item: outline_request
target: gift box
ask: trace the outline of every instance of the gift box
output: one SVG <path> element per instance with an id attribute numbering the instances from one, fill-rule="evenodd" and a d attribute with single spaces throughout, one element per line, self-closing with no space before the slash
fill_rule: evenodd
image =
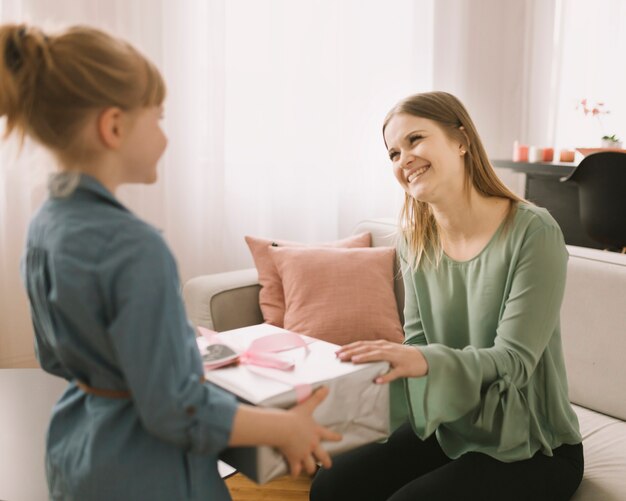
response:
<path id="1" fill-rule="evenodd" d="M 282 369 L 267 367 L 267 353 L 260 353 L 259 357 L 249 354 L 251 346 L 255 340 L 266 340 L 276 334 L 285 334 L 289 331 L 265 324 L 214 334 L 209 341 L 204 337 L 198 337 L 198 344 L 201 354 L 206 354 L 209 344 L 225 344 L 242 355 L 240 364 L 212 369 L 205 368 L 205 379 L 234 394 L 240 401 L 261 407 L 288 408 L 294 406 L 307 390 L 312 391 L 321 386 L 327 386 L 330 390 L 328 396 L 314 411 L 315 421 L 343 435 L 341 442 L 326 442 L 322 445 L 332 456 L 387 437 L 389 433 L 389 385 L 373 383 L 376 377 L 387 372 L 390 366 L 385 362 L 358 364 L 340 361 L 335 354 L 340 346 L 305 336 L 300 336 L 306 346 L 283 350 L 269 355 L 281 360 Z M 229 448 L 220 456 L 221 460 L 234 467 L 257 483 L 264 483 L 288 473 L 288 466 L 280 453 L 270 446 Z"/>

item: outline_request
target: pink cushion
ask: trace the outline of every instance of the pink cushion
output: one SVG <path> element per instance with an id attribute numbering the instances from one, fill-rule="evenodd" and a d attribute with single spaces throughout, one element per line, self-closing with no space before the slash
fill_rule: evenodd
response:
<path id="1" fill-rule="evenodd" d="M 282 283 L 268 249 L 274 245 L 280 247 L 302 247 L 306 244 L 281 240 L 271 240 L 246 236 L 245 239 L 250 249 L 259 277 L 259 282 L 262 287 L 259 296 L 259 302 L 264 321 L 282 328 L 285 310 L 285 303 Z M 317 244 L 321 246 L 354 248 L 352 247 L 371 247 L 371 234 L 366 232 L 341 240 L 325 244 Z"/>
<path id="2" fill-rule="evenodd" d="M 404 338 L 394 291 L 394 275 L 395 249 L 388 247 L 350 249 L 340 248 L 271 247 L 270 252 L 282 281 L 285 297 L 286 308 L 283 326 L 289 330 L 341 345 L 364 339 L 385 339 L 401 343 Z"/>

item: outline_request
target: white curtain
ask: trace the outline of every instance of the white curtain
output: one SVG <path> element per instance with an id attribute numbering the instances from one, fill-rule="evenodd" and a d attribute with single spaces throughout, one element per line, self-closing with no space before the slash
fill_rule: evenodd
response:
<path id="1" fill-rule="evenodd" d="M 170 145 L 159 167 L 160 180 L 153 186 L 122 187 L 118 197 L 140 216 L 162 229 L 178 260 L 182 281 L 199 274 L 219 272 L 253 265 L 242 237 L 246 234 L 309 241 L 330 240 L 347 235 L 356 222 L 367 217 L 396 217 L 402 197 L 394 182 L 381 139 L 381 123 L 386 112 L 400 97 L 432 88 L 432 0 L 340 0 L 105 0 L 0 0 L 1 22 L 25 20 L 52 30 L 76 23 L 92 24 L 132 41 L 161 68 L 168 84 L 165 126 Z M 32 336 L 26 298 L 19 278 L 18 267 L 28 221 L 45 197 L 45 177 L 51 163 L 42 150 L 29 143 L 17 158 L 13 142 L 0 145 L 0 367 L 33 365 Z"/>
<path id="2" fill-rule="evenodd" d="M 447 90 L 459 96 L 473 115 L 491 158 L 509 158 L 514 139 L 540 146 L 596 146 L 601 135 L 614 133 L 625 139 L 626 75 L 619 58 L 626 48 L 626 3 L 621 0 L 395 0 L 132 0 L 0 0 L 1 22 L 27 20 L 50 30 L 76 23 L 89 23 L 132 41 L 161 67 L 168 85 L 165 127 L 170 139 L 156 186 L 123 187 L 118 195 L 134 211 L 163 231 L 177 258 L 183 281 L 198 274 L 226 271 L 253 265 L 242 237 L 246 234 L 314 242 L 345 236 L 360 218 L 396 216 L 402 196 L 393 180 L 381 140 L 380 125 L 387 110 L 402 96 L 430 89 Z M 33 365 L 32 338 L 26 300 L 17 270 L 28 221 L 45 196 L 45 178 L 51 164 L 45 153 L 28 142 L 19 158 L 13 141 L 0 145 L 0 366 Z M 575 110 L 576 101 L 583 98 L 605 102 L 611 113 L 602 117 L 603 125 Z M 514 190 L 523 192 L 523 175 L 499 172 Z"/>

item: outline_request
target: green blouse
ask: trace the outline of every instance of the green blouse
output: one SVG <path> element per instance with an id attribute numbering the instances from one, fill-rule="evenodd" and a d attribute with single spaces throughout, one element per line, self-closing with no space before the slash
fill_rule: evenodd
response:
<path id="1" fill-rule="evenodd" d="M 408 414 L 417 435 L 423 439 L 435 432 L 442 449 L 452 459 L 470 451 L 482 452 L 502 461 L 509 462 L 529 458 L 539 450 L 550 457 L 556 446 L 581 443 L 578 420 L 570 404 L 561 340 L 559 314 L 564 292 L 568 256 L 560 228 L 546 210 L 526 204 L 519 204 L 509 227 L 503 223 L 483 250 L 471 260 L 459 262 L 444 255 L 438 267 L 428 264 L 422 265 L 414 273 L 403 258 L 402 267 L 405 289 L 405 344 L 419 346 L 428 362 L 430 372 L 424 377 L 397 380 L 392 387 L 392 415 L 396 423 Z"/>

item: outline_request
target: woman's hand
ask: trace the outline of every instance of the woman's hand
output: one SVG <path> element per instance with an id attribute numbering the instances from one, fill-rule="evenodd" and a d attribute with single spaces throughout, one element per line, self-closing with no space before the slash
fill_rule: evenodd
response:
<path id="1" fill-rule="evenodd" d="M 400 344 L 378 339 L 377 341 L 359 341 L 344 346 L 337 352 L 337 356 L 343 361 L 350 361 L 354 363 L 360 363 L 380 361 L 386 361 L 390 363 L 391 367 L 390 371 L 384 375 L 377 378 L 375 382 L 379 384 L 388 383 L 396 379 L 404 377 L 420 377 L 428 374 L 428 362 L 418 347 Z"/>
<path id="2" fill-rule="evenodd" d="M 320 461 L 325 468 L 331 468 L 331 462 L 330 455 L 322 448 L 321 440 L 338 441 L 342 439 L 341 435 L 317 424 L 312 416 L 315 409 L 328 395 L 328 388 L 322 387 L 313 393 L 307 400 L 287 411 L 286 427 L 281 435 L 281 440 L 277 447 L 285 457 L 289 465 L 291 475 L 295 477 L 299 475 L 303 469 L 310 475 L 314 474 L 316 470 L 316 461 Z"/>

